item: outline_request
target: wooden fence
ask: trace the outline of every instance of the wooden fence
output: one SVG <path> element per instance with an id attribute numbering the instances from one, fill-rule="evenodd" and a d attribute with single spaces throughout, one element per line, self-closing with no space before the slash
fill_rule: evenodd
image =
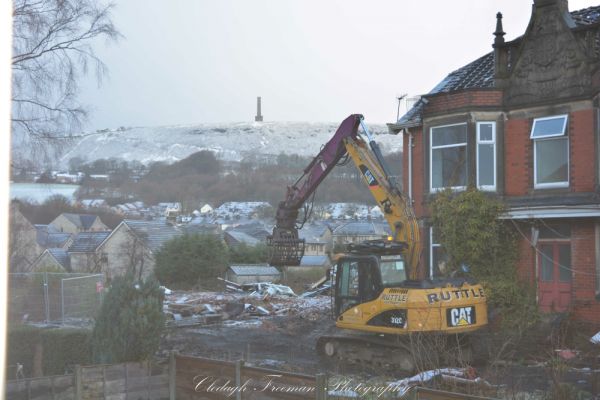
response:
<path id="1" fill-rule="evenodd" d="M 223 399 L 266 400 L 274 399 L 303 400 L 346 400 L 350 397 L 338 396 L 326 396 L 327 378 L 322 374 L 314 376 L 243 365 L 244 361 L 230 362 L 198 357 L 184 356 L 172 352 L 168 368 L 154 365 L 150 363 L 127 363 L 114 365 L 76 366 L 75 374 L 8 381 L 5 387 L 5 397 L 10 400 L 167 400 L 219 400 Z M 418 400 L 472 400 L 484 398 L 417 387 L 411 390 L 406 398 Z"/>
<path id="2" fill-rule="evenodd" d="M 25 379 L 7 382 L 5 388 L 5 398 L 13 400 L 89 400 L 95 399 L 128 400 L 165 400 L 169 399 L 169 376 L 166 369 L 147 363 L 124 363 L 113 365 L 77 366 L 74 374 L 48 377 Z"/>
<path id="3" fill-rule="evenodd" d="M 243 361 L 231 362 L 172 354 L 170 365 L 175 368 L 171 368 L 171 399 L 183 400 L 194 399 L 207 399 L 214 400 L 226 399 L 263 400 L 276 399 L 302 400 L 307 399 L 316 400 L 325 399 L 325 391 L 326 383 L 323 376 L 314 376 L 255 367 L 245 366 Z"/>

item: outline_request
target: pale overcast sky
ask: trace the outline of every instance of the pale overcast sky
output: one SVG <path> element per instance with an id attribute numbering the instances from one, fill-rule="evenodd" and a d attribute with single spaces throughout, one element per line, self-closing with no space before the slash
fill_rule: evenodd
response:
<path id="1" fill-rule="evenodd" d="M 520 36 L 527 26 L 533 0 L 423 0 L 419 1 L 379 0 L 176 0 L 117 0 L 113 19 L 125 38 L 115 45 L 97 45 L 97 52 L 107 65 L 111 73 L 99 89 L 91 78 L 84 86 L 81 100 L 93 109 L 89 130 L 125 126 L 143 126 L 221 122 L 253 121 L 256 96 L 262 96 L 264 121 L 340 121 L 351 113 L 362 113 L 371 122 L 382 123 L 395 121 L 398 94 L 416 95 L 426 93 L 450 72 L 491 51 L 497 11 L 502 11 L 507 41 Z M 598 0 L 571 0 L 569 8 L 575 10 L 598 4 Z"/>

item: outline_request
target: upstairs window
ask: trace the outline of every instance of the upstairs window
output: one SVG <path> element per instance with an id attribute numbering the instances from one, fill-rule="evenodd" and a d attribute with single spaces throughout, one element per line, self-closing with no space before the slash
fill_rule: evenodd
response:
<path id="1" fill-rule="evenodd" d="M 479 189 L 494 191 L 496 190 L 496 126 L 495 122 L 477 122 L 477 185 Z"/>
<path id="2" fill-rule="evenodd" d="M 534 141 L 534 188 L 568 187 L 569 183 L 569 146 L 567 132 L 568 115 L 555 116 L 535 119 L 533 125 L 530 138 Z"/>
<path id="3" fill-rule="evenodd" d="M 443 188 L 464 189 L 467 184 L 467 124 L 459 124 L 436 127 L 430 129 L 430 183 L 431 191 L 435 191 Z"/>

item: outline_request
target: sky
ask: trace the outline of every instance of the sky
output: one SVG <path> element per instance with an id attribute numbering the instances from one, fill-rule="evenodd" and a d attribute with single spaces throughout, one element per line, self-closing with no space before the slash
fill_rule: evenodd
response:
<path id="1" fill-rule="evenodd" d="M 372 123 L 394 122 L 397 114 L 397 96 L 406 93 L 410 96 L 425 94 L 449 73 L 491 51 L 497 11 L 502 13 L 506 41 L 524 34 L 530 16 L 533 0 L 422 0 L 418 1 L 378 0 L 184 0 L 117 0 L 112 19 L 124 37 L 117 43 L 97 42 L 94 47 L 110 71 L 100 87 L 92 75 L 84 80 L 80 100 L 93 110 L 87 130 L 135 126 L 151 126 L 253 121 L 256 110 L 256 97 L 261 96 L 264 121 L 339 122 L 351 113 L 361 113 Z M 599 1 L 570 0 L 570 11 L 596 5 Z"/>

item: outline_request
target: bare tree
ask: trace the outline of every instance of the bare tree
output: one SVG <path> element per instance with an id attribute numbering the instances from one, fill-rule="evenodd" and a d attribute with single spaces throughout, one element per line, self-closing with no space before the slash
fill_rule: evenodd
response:
<path id="1" fill-rule="evenodd" d="M 86 119 L 88 112 L 77 100 L 79 78 L 87 73 L 92 66 L 99 82 L 108 69 L 96 55 L 92 46 L 94 40 L 104 38 L 110 41 L 115 41 L 121 36 L 111 21 L 110 11 L 114 5 L 104 3 L 100 0 L 13 0 L 13 52 L 12 63 L 13 81 L 12 104 L 12 124 L 13 132 L 33 145 L 61 144 L 60 140 L 68 139 L 81 128 Z"/>

